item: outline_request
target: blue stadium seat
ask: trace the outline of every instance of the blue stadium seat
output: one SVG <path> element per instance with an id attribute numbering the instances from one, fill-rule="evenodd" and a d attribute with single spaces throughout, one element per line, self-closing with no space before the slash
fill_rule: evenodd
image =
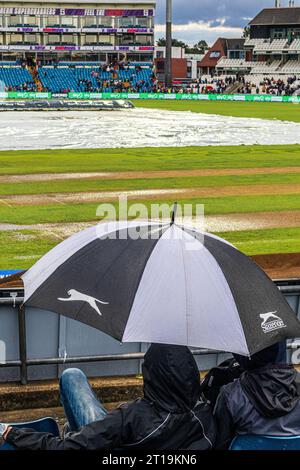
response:
<path id="1" fill-rule="evenodd" d="M 230 446 L 230 450 L 241 451 L 266 450 L 282 451 L 287 450 L 300 450 L 300 436 L 282 437 L 269 436 L 247 435 L 242 435 L 234 438 Z"/>
<path id="2" fill-rule="evenodd" d="M 2 82 L 5 86 L 19 87 L 21 88 L 25 82 L 30 84 L 30 88 L 35 87 L 33 80 L 31 75 L 27 69 L 20 66 L 16 67 L 0 67 L 0 83 Z"/>
<path id="3" fill-rule="evenodd" d="M 106 80 L 113 80 L 113 72 L 104 71 L 98 66 L 86 67 L 85 64 L 76 64 L 76 68 L 67 66 L 49 67 L 45 66 L 39 67 L 38 74 L 43 87 L 54 93 L 58 93 L 66 89 L 76 92 L 81 92 L 86 91 L 86 86 L 84 83 L 80 83 L 80 80 L 90 80 L 93 89 L 97 89 L 99 87 L 97 78 L 92 75 L 93 72 L 97 72 L 98 77 L 101 81 Z M 136 87 L 137 83 L 142 80 L 145 82 L 143 86 L 140 90 L 142 92 L 147 92 L 151 91 L 152 83 L 151 79 L 152 73 L 152 68 L 142 68 L 140 71 L 133 68 L 127 68 L 122 70 L 118 70 L 116 80 L 129 81 L 133 87 Z M 102 91 L 111 92 L 112 88 L 107 88 Z"/>
<path id="4" fill-rule="evenodd" d="M 53 418 L 48 417 L 37 420 L 29 422 L 21 423 L 12 423 L 13 426 L 19 428 L 23 428 L 32 429 L 38 432 L 46 432 L 51 434 L 56 437 L 60 436 L 59 435 L 59 429 L 57 423 Z M 15 450 L 14 447 L 9 445 L 10 444 L 5 443 L 4 445 L 0 447 L 1 452 L 2 451 Z"/>

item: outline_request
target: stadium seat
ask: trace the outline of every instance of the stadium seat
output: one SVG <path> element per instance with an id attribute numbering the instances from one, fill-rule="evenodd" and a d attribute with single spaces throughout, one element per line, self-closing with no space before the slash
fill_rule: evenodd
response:
<path id="1" fill-rule="evenodd" d="M 13 426 L 17 428 L 23 428 L 32 429 L 38 432 L 46 432 L 52 434 L 54 435 L 52 436 L 58 437 L 59 435 L 59 429 L 57 423 L 53 418 L 48 417 L 37 420 L 29 422 L 21 423 L 12 423 Z M 0 450 L 3 451 L 14 450 L 14 447 L 6 443 L 4 445 L 0 447 Z"/>
<path id="2" fill-rule="evenodd" d="M 93 88 L 97 89 L 99 85 L 98 84 L 97 79 L 104 80 L 113 80 L 113 73 L 111 72 L 104 71 L 98 66 L 85 66 L 77 63 L 75 67 L 70 67 L 66 65 L 55 67 L 47 66 L 39 67 L 38 74 L 43 87 L 54 93 L 58 93 L 65 89 L 69 89 L 75 92 L 81 92 L 85 91 L 85 84 L 80 82 L 80 80 L 90 80 Z M 140 92 L 147 92 L 151 90 L 152 84 L 151 80 L 152 70 L 150 67 L 139 70 L 129 67 L 117 71 L 117 80 L 128 80 L 134 88 L 138 82 L 142 80 L 145 82 Z M 105 91 L 109 92 L 114 91 L 108 87 Z M 93 71 L 97 73 L 97 78 L 96 77 L 92 75 Z"/>
<path id="3" fill-rule="evenodd" d="M 10 86 L 14 88 L 17 87 L 21 87 L 25 82 L 30 84 L 30 88 L 36 88 L 31 75 L 27 69 L 20 66 L 14 66 L 12 67 L 0 67 L 0 84 L 2 81 L 6 87 Z"/>
<path id="4" fill-rule="evenodd" d="M 249 435 L 245 435 L 243 436 L 238 436 L 231 442 L 230 450 L 239 451 L 267 450 L 281 451 L 284 450 L 300 450 L 300 436 L 282 437 L 267 436 Z"/>

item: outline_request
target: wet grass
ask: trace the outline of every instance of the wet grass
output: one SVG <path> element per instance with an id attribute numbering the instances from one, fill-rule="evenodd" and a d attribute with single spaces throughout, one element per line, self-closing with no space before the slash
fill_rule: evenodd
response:
<path id="1" fill-rule="evenodd" d="M 32 265 L 44 254 L 52 248 L 59 242 L 58 238 L 48 234 L 36 231 L 23 230 L 25 231 L 0 231 L 0 268 L 4 270 L 9 269 L 26 269 Z"/>
<path id="2" fill-rule="evenodd" d="M 294 166 L 300 166 L 300 145 L 277 145 L 263 146 L 256 145 L 252 146 L 191 147 L 171 148 L 112 149 L 79 149 L 20 151 L 0 151 L 0 175 L 34 174 L 41 173 L 61 173 L 70 172 L 74 173 L 89 172 L 111 172 L 144 171 L 210 169 L 259 168 Z"/>
<path id="3" fill-rule="evenodd" d="M 18 194 L 69 193 L 92 191 L 118 191 L 152 189 L 207 188 L 241 185 L 300 183 L 300 174 L 287 173 L 283 174 L 268 174 L 267 169 L 271 167 L 300 167 L 300 145 L 281 145 L 257 146 L 200 147 L 168 148 L 50 150 L 0 152 L 0 175 L 11 175 L 47 173 L 53 174 L 60 173 L 114 172 L 207 169 L 232 169 L 265 168 L 267 173 L 260 175 L 215 176 L 205 177 L 187 177 L 115 180 L 69 180 L 22 183 L 0 183 L 0 195 Z M 145 107 L 180 110 L 243 117 L 259 117 L 269 119 L 279 119 L 300 122 L 300 107 L 295 105 L 271 103 L 179 102 L 142 101 L 135 104 Z M 96 211 L 98 203 L 59 204 L 20 206 L 8 206 L 0 202 L 0 223 L 31 224 L 97 221 Z M 59 242 L 59 238 L 48 232 L 33 230 L 17 230 L 12 232 L 0 231 L 0 269 L 27 268 Z M 178 198 L 180 203 L 205 203 L 205 213 L 208 215 L 270 211 L 300 210 L 300 194 L 280 195 L 272 195 L 192 199 Z M 283 229 L 240 231 L 220 234 L 247 254 L 284 253 L 300 251 L 300 228 Z M 174 203 L 169 196 L 161 197 L 154 202 Z M 144 202 L 148 208 L 153 200 L 149 196 L 146 201 L 131 201 L 130 204 Z M 119 204 L 115 203 L 116 211 Z"/>
<path id="4" fill-rule="evenodd" d="M 44 205 L 12 206 L 0 206 L 0 220 L 2 223 L 23 224 L 52 223 L 84 222 L 97 220 L 96 213 L 97 207 L 105 201 L 99 201 L 99 204 L 95 203 L 52 204 Z M 231 196 L 219 198 L 180 198 L 176 197 L 177 201 L 182 204 L 193 204 L 194 211 L 197 204 L 203 204 L 205 208 L 205 215 L 229 214 L 240 213 L 251 213 L 269 211 L 274 212 L 300 210 L 300 194 L 278 195 L 271 194 L 262 196 Z M 145 205 L 149 210 L 152 203 L 168 203 L 171 207 L 175 201 L 168 196 L 166 197 L 161 196 L 158 200 L 147 196 L 147 200 L 128 200 L 129 207 L 136 203 Z M 113 203 L 117 216 L 118 214 L 118 202 Z"/>
<path id="5" fill-rule="evenodd" d="M 158 109 L 178 111 L 190 111 L 200 113 L 249 118 L 273 119 L 296 122 L 300 122 L 300 104 L 288 103 L 270 103 L 248 102 L 205 101 L 192 101 L 186 100 L 182 101 L 166 100 L 168 101 L 152 100 L 133 100 L 135 106 L 154 109 Z"/>
<path id="6" fill-rule="evenodd" d="M 26 269 L 33 265 L 40 257 L 56 245 L 60 240 L 56 237 L 48 232 L 33 230 L 19 230 L 12 232 L 0 232 L 0 263 L 1 269 Z M 254 230 L 249 231 L 218 233 L 219 236 L 226 239 L 247 255 L 262 254 L 291 253 L 300 251 L 300 228 L 282 229 Z"/>
<path id="7" fill-rule="evenodd" d="M 116 179 L 112 180 L 99 178 L 94 180 L 87 179 L 61 180 L 56 181 L 16 183 L 0 183 L 0 195 L 50 194 L 53 193 L 74 193 L 100 191 L 128 191 L 132 190 L 165 189 L 220 188 L 228 186 L 261 185 L 300 184 L 300 173 L 290 173 L 268 174 L 267 169 L 265 174 L 238 175 L 214 176 L 176 177 L 133 179 Z M 270 190 L 270 194 L 275 191 Z"/>
<path id="8" fill-rule="evenodd" d="M 248 255 L 270 254 L 285 253 L 295 253 L 300 252 L 300 228 L 283 228 L 269 229 L 219 233 L 219 236 L 228 240 L 241 251 Z"/>

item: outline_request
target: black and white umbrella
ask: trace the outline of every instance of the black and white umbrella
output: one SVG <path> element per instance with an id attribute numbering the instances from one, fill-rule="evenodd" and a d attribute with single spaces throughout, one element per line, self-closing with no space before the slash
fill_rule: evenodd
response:
<path id="1" fill-rule="evenodd" d="M 51 250 L 23 275 L 25 290 L 25 303 L 30 306 L 53 311 L 92 326 L 123 342 L 142 342 L 176 344 L 232 352 L 244 355 L 250 355 L 274 343 L 287 338 L 300 336 L 300 324 L 285 299 L 271 280 L 252 260 L 218 237 L 174 224 L 130 222 L 125 221 L 100 224 L 75 234 Z"/>

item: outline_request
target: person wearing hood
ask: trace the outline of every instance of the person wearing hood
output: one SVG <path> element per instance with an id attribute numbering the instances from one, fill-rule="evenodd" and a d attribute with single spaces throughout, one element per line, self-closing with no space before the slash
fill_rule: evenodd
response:
<path id="1" fill-rule="evenodd" d="M 216 448 L 223 449 L 228 448 L 233 438 L 237 435 L 242 435 L 293 436 L 300 435 L 300 374 L 291 366 L 286 364 L 286 343 L 278 343 L 255 354 L 250 358 L 234 355 L 235 359 L 244 370 L 240 377 L 232 382 L 222 387 L 218 396 L 214 410 L 214 415 L 217 421 L 218 433 Z"/>
<path id="2" fill-rule="evenodd" d="M 68 369 L 63 373 L 60 381 L 61 397 L 71 432 L 67 433 L 64 438 L 58 438 L 46 433 L 40 433 L 25 429 L 8 428 L 4 436 L 5 441 L 19 449 L 42 450 L 111 450 L 115 449 L 192 450 L 208 450 L 213 447 L 216 436 L 216 427 L 212 413 L 208 405 L 200 401 L 200 380 L 198 368 L 193 356 L 187 347 L 152 344 L 147 351 L 143 365 L 144 390 L 142 398 L 123 405 L 108 414 L 94 394 L 84 374 L 79 369 Z"/>

